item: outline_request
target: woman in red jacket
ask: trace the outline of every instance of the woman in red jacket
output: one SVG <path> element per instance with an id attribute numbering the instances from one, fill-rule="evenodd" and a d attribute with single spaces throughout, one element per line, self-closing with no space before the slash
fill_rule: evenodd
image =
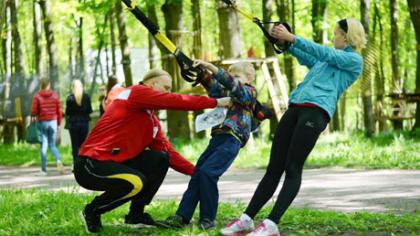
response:
<path id="1" fill-rule="evenodd" d="M 56 147 L 56 136 L 59 131 L 62 117 L 62 113 L 60 104 L 58 94 L 51 90 L 50 89 L 50 81 L 47 79 L 41 79 L 40 82 L 41 86 L 41 90 L 34 95 L 32 103 L 32 113 L 33 121 L 38 121 L 40 130 L 42 135 L 41 148 L 41 170 L 40 175 L 47 175 L 46 171 L 47 159 L 47 148 L 49 148 L 56 161 L 57 167 L 60 174 L 64 174 L 64 170 L 59 153 Z"/>
<path id="2" fill-rule="evenodd" d="M 151 70 L 143 79 L 143 84 L 129 87 L 120 93 L 115 99 L 93 129 L 80 149 L 79 157 L 76 159 L 74 171 L 76 180 L 82 187 L 93 190 L 105 192 L 97 197 L 83 209 L 83 218 L 88 232 L 99 232 L 101 228 L 101 215 L 131 200 L 130 211 L 124 221 L 129 224 L 155 224 L 148 214 L 143 212 L 145 205 L 149 204 L 162 182 L 169 166 L 180 172 L 191 175 L 194 169 L 193 165 L 187 161 L 178 153 L 174 149 L 164 136 L 158 119 L 153 110 L 163 109 L 182 110 L 197 110 L 230 105 L 230 98 L 215 99 L 202 96 L 192 96 L 169 93 L 172 83 L 170 75 L 166 72 L 161 70 Z"/>

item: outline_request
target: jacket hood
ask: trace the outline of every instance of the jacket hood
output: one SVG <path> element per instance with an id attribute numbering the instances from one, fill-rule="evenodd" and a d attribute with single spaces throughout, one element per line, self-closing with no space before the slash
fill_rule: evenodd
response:
<path id="1" fill-rule="evenodd" d="M 49 97 L 53 95 L 53 91 L 44 89 L 39 92 L 40 96 L 45 97 L 45 98 Z"/>

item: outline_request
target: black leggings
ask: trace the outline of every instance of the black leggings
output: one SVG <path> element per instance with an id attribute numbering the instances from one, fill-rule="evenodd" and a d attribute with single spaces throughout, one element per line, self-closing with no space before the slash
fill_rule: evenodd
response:
<path id="1" fill-rule="evenodd" d="M 148 150 L 143 152 L 135 158 L 122 163 L 118 163 L 110 161 L 99 161 L 83 157 L 77 157 L 75 163 L 74 172 L 75 178 L 79 185 L 89 190 L 104 191 L 101 195 L 95 197 L 93 201 L 86 206 L 86 210 L 98 214 L 102 214 L 115 208 L 131 200 L 130 214 L 143 214 L 144 206 L 150 203 L 163 181 L 168 170 L 169 164 L 168 154 L 158 151 L 150 151 Z"/>
<path id="2" fill-rule="evenodd" d="M 329 121 L 329 117 L 325 111 L 317 107 L 312 107 L 290 106 L 281 119 L 276 130 L 271 150 L 270 159 L 266 172 L 259 184 L 245 212 L 248 216 L 249 215 L 252 219 L 272 196 L 276 190 L 284 171 L 286 174 L 284 182 L 275 204 L 268 218 L 278 224 L 281 217 L 290 205 L 296 196 L 300 188 L 303 166 L 306 159 L 313 148 L 320 134 L 326 127 Z"/>

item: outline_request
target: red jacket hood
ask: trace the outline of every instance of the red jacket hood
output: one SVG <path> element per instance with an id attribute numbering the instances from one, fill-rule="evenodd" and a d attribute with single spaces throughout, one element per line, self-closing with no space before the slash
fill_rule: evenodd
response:
<path id="1" fill-rule="evenodd" d="M 47 98 L 53 95 L 53 91 L 52 90 L 42 89 L 44 90 L 40 90 L 39 95 L 43 97 Z"/>

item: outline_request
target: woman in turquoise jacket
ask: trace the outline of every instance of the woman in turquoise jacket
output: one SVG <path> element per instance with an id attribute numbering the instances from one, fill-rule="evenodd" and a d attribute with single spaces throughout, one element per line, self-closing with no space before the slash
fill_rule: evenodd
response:
<path id="1" fill-rule="evenodd" d="M 354 50 L 365 47 L 366 42 L 364 29 L 360 22 L 354 19 L 349 18 L 338 21 L 334 29 L 333 48 L 326 47 L 292 34 L 282 25 L 275 26 L 271 34 L 281 42 L 287 41 L 293 44 L 288 51 L 303 65 L 307 66 L 310 70 L 304 79 L 290 95 L 289 108 L 282 117 L 276 130 L 271 150 L 270 159 L 266 172 L 259 184 L 245 212 L 238 218 L 231 221 L 221 231 L 222 235 L 232 235 L 251 232 L 247 235 L 280 235 L 277 225 L 279 224 L 280 219 L 295 198 L 300 188 L 303 166 L 305 161 L 312 150 L 320 134 L 326 127 L 335 112 L 337 102 L 342 93 L 354 83 L 362 72 L 363 62 L 362 56 Z M 273 195 L 279 183 L 283 173 L 285 173 L 285 179 L 275 204 L 269 216 L 254 229 L 253 218 Z"/>

